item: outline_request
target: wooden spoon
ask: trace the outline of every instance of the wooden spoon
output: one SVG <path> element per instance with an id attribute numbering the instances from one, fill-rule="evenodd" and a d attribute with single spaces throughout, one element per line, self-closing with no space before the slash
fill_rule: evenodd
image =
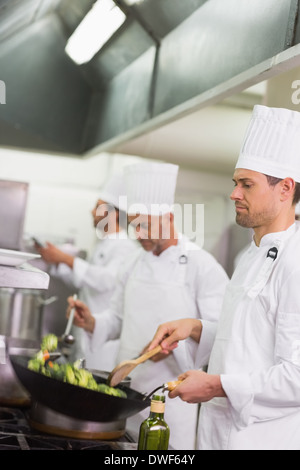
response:
<path id="1" fill-rule="evenodd" d="M 107 380 L 108 385 L 114 387 L 120 383 L 135 367 L 151 358 L 152 357 L 157 354 L 163 349 L 160 345 L 154 349 L 145 353 L 136 359 L 130 360 L 126 360 L 117 365 L 110 373 Z"/>

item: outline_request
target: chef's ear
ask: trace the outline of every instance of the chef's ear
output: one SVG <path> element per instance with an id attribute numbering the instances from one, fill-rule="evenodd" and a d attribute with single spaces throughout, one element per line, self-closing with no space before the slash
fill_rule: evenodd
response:
<path id="1" fill-rule="evenodd" d="M 285 178 L 280 182 L 281 186 L 281 200 L 284 201 L 285 201 L 291 197 L 293 198 L 294 193 L 295 189 L 295 182 L 293 178 L 288 177 L 286 178 Z"/>

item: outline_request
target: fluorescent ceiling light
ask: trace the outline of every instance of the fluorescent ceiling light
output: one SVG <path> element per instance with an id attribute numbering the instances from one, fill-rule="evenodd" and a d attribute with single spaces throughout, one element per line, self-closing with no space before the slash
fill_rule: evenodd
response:
<path id="1" fill-rule="evenodd" d="M 125 3 L 130 6 L 135 4 L 139 4 L 143 2 L 145 0 L 125 0 Z"/>
<path id="2" fill-rule="evenodd" d="M 94 56 L 110 38 L 121 26 L 125 22 L 126 16 L 120 8 L 116 6 L 113 0 L 97 0 L 94 4 L 92 8 L 79 25 L 67 42 L 66 53 L 78 64 L 82 64 L 91 60 Z"/>

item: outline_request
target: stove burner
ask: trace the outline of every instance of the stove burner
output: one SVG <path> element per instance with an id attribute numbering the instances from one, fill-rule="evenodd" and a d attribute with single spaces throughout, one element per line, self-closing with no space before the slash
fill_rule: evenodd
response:
<path id="1" fill-rule="evenodd" d="M 80 439 L 51 436 L 49 434 L 37 433 L 29 425 L 26 419 L 26 414 L 19 409 L 0 407 L 0 450 L 90 450 L 136 450 L 136 444 L 133 443 L 130 436 L 126 434 L 120 441 L 105 441 Z"/>

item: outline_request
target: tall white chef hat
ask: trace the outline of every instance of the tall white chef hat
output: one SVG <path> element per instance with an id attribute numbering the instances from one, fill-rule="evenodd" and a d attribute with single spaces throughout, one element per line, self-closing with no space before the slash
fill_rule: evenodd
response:
<path id="1" fill-rule="evenodd" d="M 127 203 L 128 207 L 127 209 L 128 215 L 142 214 L 153 215 L 161 215 L 173 211 L 174 202 L 177 178 L 179 168 L 177 165 L 161 163 L 154 163 L 141 163 L 130 165 L 124 168 L 124 172 L 126 184 L 126 189 L 128 201 Z"/>
<path id="2" fill-rule="evenodd" d="M 118 209 L 125 211 L 127 210 L 126 203 L 126 187 L 124 178 L 123 174 L 118 172 L 111 177 L 100 191 L 97 197 L 107 203 L 112 205 Z"/>
<path id="3" fill-rule="evenodd" d="M 243 145 L 237 162 L 236 167 L 256 171 L 264 174 L 282 179 L 289 177 L 293 178 L 296 182 L 300 182 L 300 113 L 296 111 L 280 108 L 270 108 L 265 106 L 257 105 L 254 108 L 251 120 L 247 130 Z"/>

